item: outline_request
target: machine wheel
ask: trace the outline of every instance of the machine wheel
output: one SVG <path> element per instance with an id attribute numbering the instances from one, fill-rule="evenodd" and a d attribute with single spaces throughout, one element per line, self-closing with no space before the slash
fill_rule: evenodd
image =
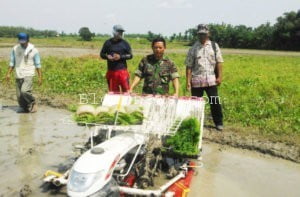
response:
<path id="1" fill-rule="evenodd" d="M 148 188 L 151 184 L 151 180 L 147 177 L 143 177 L 139 179 L 138 182 L 138 187 L 144 189 Z"/>

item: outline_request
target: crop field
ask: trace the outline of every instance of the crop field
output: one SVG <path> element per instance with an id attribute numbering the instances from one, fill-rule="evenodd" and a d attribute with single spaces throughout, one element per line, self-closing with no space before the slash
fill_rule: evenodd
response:
<path id="1" fill-rule="evenodd" d="M 224 65 L 223 83 L 219 88 L 219 92 L 224 112 L 225 124 L 249 128 L 248 132 L 257 131 L 263 136 L 269 136 L 279 138 L 289 136 L 292 142 L 296 143 L 300 141 L 300 80 L 299 76 L 300 70 L 300 58 L 296 56 L 284 56 L 264 55 L 242 54 L 224 54 Z M 74 102 L 69 105 L 77 104 L 79 101 L 79 94 L 86 93 L 95 93 L 98 100 L 107 90 L 105 75 L 106 71 L 106 61 L 102 60 L 97 55 L 88 55 L 79 57 L 45 57 L 42 59 L 43 69 L 43 77 L 44 81 L 42 87 L 35 86 L 35 93 L 45 96 L 61 98 L 70 98 Z M 185 88 L 185 67 L 184 63 L 185 57 L 185 53 L 174 53 L 172 52 L 167 55 L 174 61 L 177 66 L 181 76 L 180 81 L 181 86 L 180 95 L 190 95 Z M 46 46 L 48 44 L 52 46 L 67 46 L 80 47 L 80 41 L 68 40 L 63 44 L 57 39 L 42 40 L 40 44 L 36 38 L 37 43 L 42 46 Z M 139 62 L 144 55 L 138 54 L 132 60 L 128 61 L 128 67 L 131 74 L 131 81 L 133 78 L 133 74 Z M 132 49 L 149 49 L 149 42 L 145 40 L 135 41 L 132 40 Z M 0 62 L 0 78 L 3 79 L 7 70 L 8 63 L 5 59 Z M 100 39 L 92 42 L 83 42 L 83 47 L 89 47 L 92 44 L 99 49 L 104 39 Z M 168 49 L 187 49 L 187 46 L 177 43 L 168 44 Z M 12 43 L 8 39 L 0 42 L 2 43 Z M 136 90 L 137 93 L 141 91 L 141 84 Z M 10 89 L 14 88 L 13 83 L 10 83 Z"/>

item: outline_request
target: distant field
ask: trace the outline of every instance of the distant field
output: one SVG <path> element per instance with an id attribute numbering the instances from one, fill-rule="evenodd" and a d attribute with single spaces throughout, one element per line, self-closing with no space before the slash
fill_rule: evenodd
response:
<path id="1" fill-rule="evenodd" d="M 300 79 L 299 75 L 300 71 L 300 62 L 299 53 L 291 52 L 274 52 L 253 50 L 249 50 L 245 53 L 248 50 L 236 50 L 228 49 L 228 51 L 224 50 L 224 76 L 223 83 L 220 88 L 220 94 L 223 104 L 226 125 L 237 125 L 258 130 L 261 135 L 275 137 L 290 136 L 292 142 L 300 142 Z M 99 98 L 107 91 L 105 76 L 106 70 L 106 62 L 98 58 L 99 47 L 103 41 L 92 41 L 98 49 L 90 49 L 92 55 L 87 55 L 80 57 L 44 57 L 43 61 L 44 83 L 42 87 L 36 87 L 35 91 L 42 95 L 53 97 L 66 97 L 74 99 L 74 103 L 78 102 L 78 94 L 83 93 L 91 93 L 95 92 Z M 184 65 L 185 53 L 188 47 L 173 43 L 174 45 L 169 44 L 169 56 L 176 64 L 182 77 L 180 78 L 181 86 L 181 95 L 190 95 L 185 89 L 185 69 Z M 145 52 L 135 54 L 134 58 L 128 62 L 131 74 L 132 75 L 144 53 L 149 53 L 149 42 L 144 40 L 144 44 L 137 42 L 133 42 L 133 49 Z M 7 61 L 1 59 L 0 64 L 0 77 L 2 80 L 7 69 Z M 55 44 L 54 40 L 50 39 L 49 42 Z M 89 45 L 85 42 L 83 42 L 84 47 Z M 38 43 L 38 39 L 32 41 Z M 226 53 L 231 50 L 235 52 Z M 40 40 L 42 45 L 45 42 Z M 64 45 L 59 42 L 59 46 Z M 249 128 L 249 133 L 253 130 Z M 66 43 L 70 44 L 68 40 Z"/>
<path id="2" fill-rule="evenodd" d="M 55 47 L 80 48 L 99 49 L 108 38 L 109 37 L 97 37 L 95 38 L 91 41 L 81 41 L 79 37 L 54 37 L 52 38 L 34 38 L 30 39 L 30 41 L 39 47 Z M 151 43 L 147 40 L 142 38 L 126 38 L 125 34 L 125 39 L 130 43 L 132 48 L 135 49 L 148 49 L 150 44 Z M 17 42 L 17 38 L 0 38 L 0 47 L 11 47 L 13 44 Z M 169 48 L 188 48 L 187 43 L 185 42 L 171 42 L 167 44 Z"/>
<path id="3" fill-rule="evenodd" d="M 97 37 L 89 42 L 85 41 L 81 41 L 79 37 L 56 37 L 52 38 L 32 38 L 31 41 L 40 51 L 43 56 L 75 57 L 90 54 L 94 55 L 98 55 L 99 51 L 102 46 L 104 42 L 109 37 Z M 275 51 L 265 50 L 241 49 L 229 49 L 223 48 L 222 51 L 223 54 L 253 55 L 261 55 L 284 56 L 295 56 L 300 57 L 300 52 Z M 144 55 L 151 52 L 151 48 L 150 47 L 151 43 L 147 40 L 143 38 L 124 38 L 130 43 L 132 48 L 135 55 Z M 7 59 L 12 46 L 16 44 L 17 40 L 14 38 L 0 38 L 0 59 Z M 187 42 L 167 42 L 167 53 L 186 54 L 189 47 Z"/>

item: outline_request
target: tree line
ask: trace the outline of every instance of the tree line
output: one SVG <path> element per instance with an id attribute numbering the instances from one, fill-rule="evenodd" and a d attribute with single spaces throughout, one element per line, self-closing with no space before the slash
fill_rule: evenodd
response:
<path id="1" fill-rule="evenodd" d="M 211 40 L 218 42 L 220 46 L 227 48 L 235 48 L 258 49 L 287 50 L 300 50 L 300 10 L 297 12 L 292 11 L 283 14 L 283 16 L 278 17 L 276 22 L 273 26 L 269 23 L 263 24 L 255 28 L 244 26 L 246 25 L 239 25 L 235 26 L 228 24 L 209 24 L 210 31 L 211 35 Z M 196 28 L 191 28 L 182 33 L 174 34 L 170 37 L 170 41 L 186 41 L 192 44 L 197 40 L 197 33 Z"/>
<path id="2" fill-rule="evenodd" d="M 281 16 L 277 18 L 275 25 L 268 23 L 263 24 L 255 28 L 242 25 L 233 26 L 233 25 L 223 23 L 221 24 L 209 24 L 211 35 L 211 39 L 217 42 L 221 47 L 230 48 L 260 49 L 283 50 L 293 50 L 300 51 L 300 10 L 297 12 L 293 11 L 285 13 Z M 96 36 L 110 36 L 106 34 L 96 34 L 91 32 L 88 27 L 81 27 L 77 33 L 73 33 L 67 34 L 63 32 L 59 33 L 54 30 L 36 30 L 32 28 L 18 27 L 0 26 L 0 37 L 15 37 L 20 32 L 26 32 L 32 37 L 45 37 L 66 36 L 70 36 L 75 37 L 80 36 L 82 40 L 90 41 Z M 185 42 L 191 45 L 197 40 L 197 33 L 196 28 L 191 28 L 182 33 L 174 34 L 168 37 L 164 35 L 164 37 L 171 42 L 176 41 L 180 41 Z M 149 30 L 147 34 L 126 34 L 126 38 L 145 38 L 150 41 L 159 36 L 163 37 L 163 35 L 154 33 Z"/>
<path id="3" fill-rule="evenodd" d="M 58 32 L 54 30 L 37 30 L 32 28 L 20 27 L 4 26 L 0 26 L 0 37 L 16 37 L 16 35 L 20 32 L 24 32 L 28 33 L 31 37 L 54 37 L 58 35 Z"/>

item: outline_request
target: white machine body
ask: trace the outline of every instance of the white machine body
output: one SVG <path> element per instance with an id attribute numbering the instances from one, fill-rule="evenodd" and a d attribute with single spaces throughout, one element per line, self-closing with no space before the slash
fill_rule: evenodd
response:
<path id="1" fill-rule="evenodd" d="M 145 143 L 145 138 L 143 135 L 131 133 L 125 133 L 116 136 L 100 144 L 95 146 L 91 149 L 86 152 L 76 161 L 71 170 L 68 181 L 67 186 L 67 191 L 69 196 L 79 197 L 92 195 L 105 186 L 110 180 L 113 172 L 116 166 L 120 159 L 132 149 L 137 146 L 141 145 Z"/>

